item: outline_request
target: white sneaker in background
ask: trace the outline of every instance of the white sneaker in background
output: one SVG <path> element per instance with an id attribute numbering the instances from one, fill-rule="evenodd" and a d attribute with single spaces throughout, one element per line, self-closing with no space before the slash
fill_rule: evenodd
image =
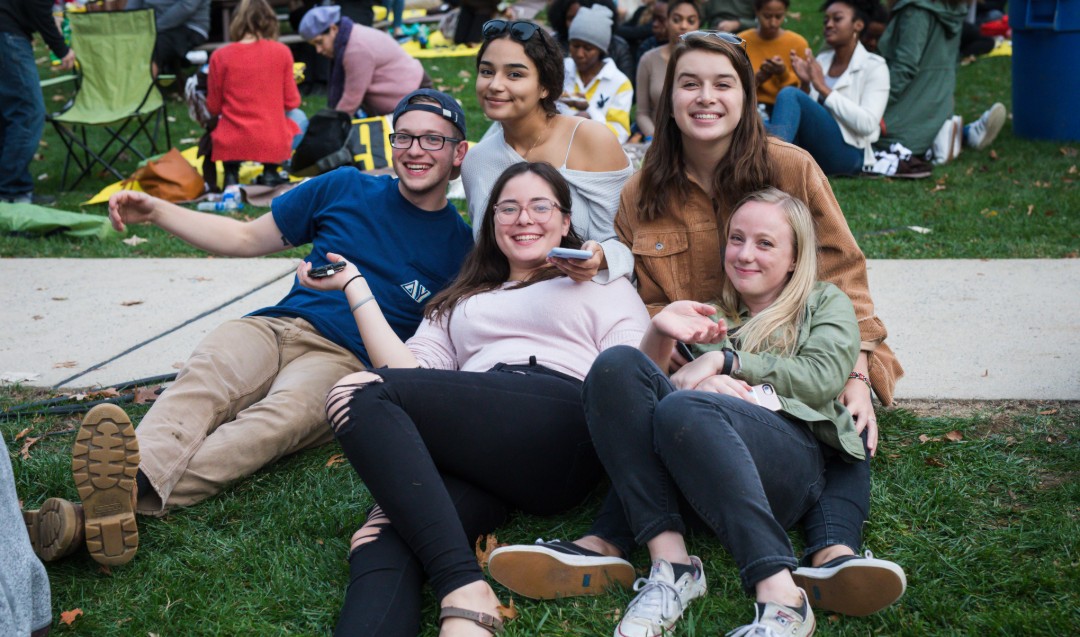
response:
<path id="1" fill-rule="evenodd" d="M 964 143 L 968 146 L 977 150 L 983 150 L 993 142 L 1002 129 L 1007 116 L 1006 107 L 1000 103 L 995 103 L 976 121 L 964 127 Z"/>
<path id="2" fill-rule="evenodd" d="M 953 115 L 945 120 L 935 137 L 931 148 L 933 164 L 940 165 L 950 162 L 958 156 L 961 148 L 962 122 L 960 116 Z"/>

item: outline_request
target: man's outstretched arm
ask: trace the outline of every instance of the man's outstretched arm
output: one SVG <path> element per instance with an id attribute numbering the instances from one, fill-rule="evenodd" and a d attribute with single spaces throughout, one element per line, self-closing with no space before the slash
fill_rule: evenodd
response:
<path id="1" fill-rule="evenodd" d="M 274 253 L 291 247 L 276 224 L 272 214 L 267 213 L 251 221 L 242 221 L 229 217 L 194 211 L 137 191 L 120 191 L 109 198 L 109 216 L 113 226 L 118 231 L 123 232 L 127 225 L 149 223 L 159 227 L 198 248 L 217 255 L 236 257 L 256 257 Z"/>

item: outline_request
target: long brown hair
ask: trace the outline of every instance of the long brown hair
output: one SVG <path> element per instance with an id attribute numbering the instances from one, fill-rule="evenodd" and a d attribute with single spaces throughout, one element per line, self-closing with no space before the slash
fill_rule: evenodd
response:
<path id="1" fill-rule="evenodd" d="M 238 8 L 234 14 L 229 26 L 229 39 L 235 42 L 242 39 L 247 35 L 252 35 L 259 39 L 277 39 L 279 32 L 279 25 L 277 16 L 266 0 L 241 0 Z"/>
<path id="2" fill-rule="evenodd" d="M 547 162 L 520 162 L 512 165 L 502 173 L 492 188 L 475 246 L 466 258 L 458 276 L 453 283 L 431 299 L 425 309 L 425 317 L 432 321 L 439 321 L 445 316 L 448 320 L 457 304 L 474 295 L 496 289 L 508 281 L 510 274 L 510 264 L 505 254 L 500 250 L 495 237 L 495 206 L 507 182 L 515 177 L 527 173 L 532 173 L 542 178 L 551 186 L 561 213 L 566 217 L 570 217 L 572 204 L 569 186 L 563 176 Z M 519 289 L 538 282 L 565 276 L 562 271 L 554 267 L 544 267 L 533 272 L 524 280 L 513 285 L 509 289 Z M 568 234 L 561 239 L 560 247 L 578 249 L 584 242 L 571 225 Z"/>
<path id="3" fill-rule="evenodd" d="M 683 154 L 682 134 L 673 116 L 672 101 L 676 67 L 680 58 L 688 52 L 698 50 L 725 56 L 730 60 L 740 80 L 744 96 L 741 118 L 733 133 L 730 147 L 714 172 L 712 188 L 722 209 L 730 207 L 745 195 L 771 185 L 772 172 L 767 155 L 766 131 L 757 112 L 756 91 L 753 68 L 747 55 L 739 46 L 709 35 L 689 35 L 680 38 L 671 54 L 655 119 L 657 123 L 653 141 L 646 154 L 641 171 L 641 199 L 638 215 L 642 221 L 651 221 L 665 216 L 667 208 L 689 199 L 690 186 Z"/>

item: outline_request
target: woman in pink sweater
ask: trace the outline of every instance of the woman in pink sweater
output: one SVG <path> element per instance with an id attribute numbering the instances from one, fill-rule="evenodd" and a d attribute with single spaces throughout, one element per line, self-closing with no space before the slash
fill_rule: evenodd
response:
<path id="1" fill-rule="evenodd" d="M 371 116 L 391 113 L 402 98 L 416 89 L 431 87 L 431 82 L 419 61 L 412 57 L 386 32 L 359 24 L 342 15 L 339 6 L 317 6 L 305 14 L 299 27 L 300 35 L 310 42 L 320 54 L 332 60 L 327 99 L 327 107 L 352 115 Z"/>
<path id="2" fill-rule="evenodd" d="M 216 127 L 211 131 L 213 161 L 224 161 L 225 185 L 237 184 L 240 163 L 245 160 L 264 163 L 264 180 L 269 183 L 283 182 L 276 168 L 290 157 L 293 137 L 300 132 L 298 125 L 286 116 L 287 111 L 298 108 L 301 100 L 293 76 L 293 58 L 288 48 L 275 40 L 278 34 L 278 19 L 265 0 L 242 0 L 229 28 L 232 43 L 215 52 L 211 59 L 208 79 L 207 108 L 211 115 L 218 116 Z"/>
<path id="3" fill-rule="evenodd" d="M 569 189 L 563 177 L 549 164 L 520 162 L 505 170 L 494 186 L 475 249 L 466 260 L 457 280 L 427 304 L 425 320 L 408 343 L 401 343 L 388 326 L 363 277 L 352 264 L 333 277 L 311 280 L 309 264 L 300 264 L 300 282 L 319 289 L 344 290 L 373 363 L 372 370 L 344 377 L 327 397 L 328 416 L 344 451 L 377 503 L 353 539 L 350 585 L 336 634 L 418 635 L 422 586 L 428 578 L 441 604 L 442 635 L 485 635 L 499 624 L 498 603 L 477 562 L 472 543 L 504 521 L 510 508 L 541 516 L 559 513 L 583 501 L 603 475 L 587 431 L 580 394 L 582 380 L 601 351 L 620 344 L 638 345 L 648 323 L 648 313 L 626 278 L 603 285 L 589 281 L 576 283 L 548 262 L 553 247 L 578 248 L 583 241 L 572 231 Z"/>

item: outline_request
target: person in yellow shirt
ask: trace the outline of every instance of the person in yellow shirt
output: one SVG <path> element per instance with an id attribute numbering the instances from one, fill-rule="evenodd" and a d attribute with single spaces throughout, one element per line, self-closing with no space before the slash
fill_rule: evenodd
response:
<path id="1" fill-rule="evenodd" d="M 778 93 L 783 88 L 789 86 L 799 86 L 799 80 L 788 62 L 792 51 L 800 53 L 808 49 L 808 42 L 800 35 L 782 28 L 791 0 L 755 0 L 754 5 L 758 24 L 757 28 L 744 30 L 738 35 L 745 40 L 745 48 L 755 71 L 758 104 L 765 104 L 766 112 L 770 114 Z"/>

